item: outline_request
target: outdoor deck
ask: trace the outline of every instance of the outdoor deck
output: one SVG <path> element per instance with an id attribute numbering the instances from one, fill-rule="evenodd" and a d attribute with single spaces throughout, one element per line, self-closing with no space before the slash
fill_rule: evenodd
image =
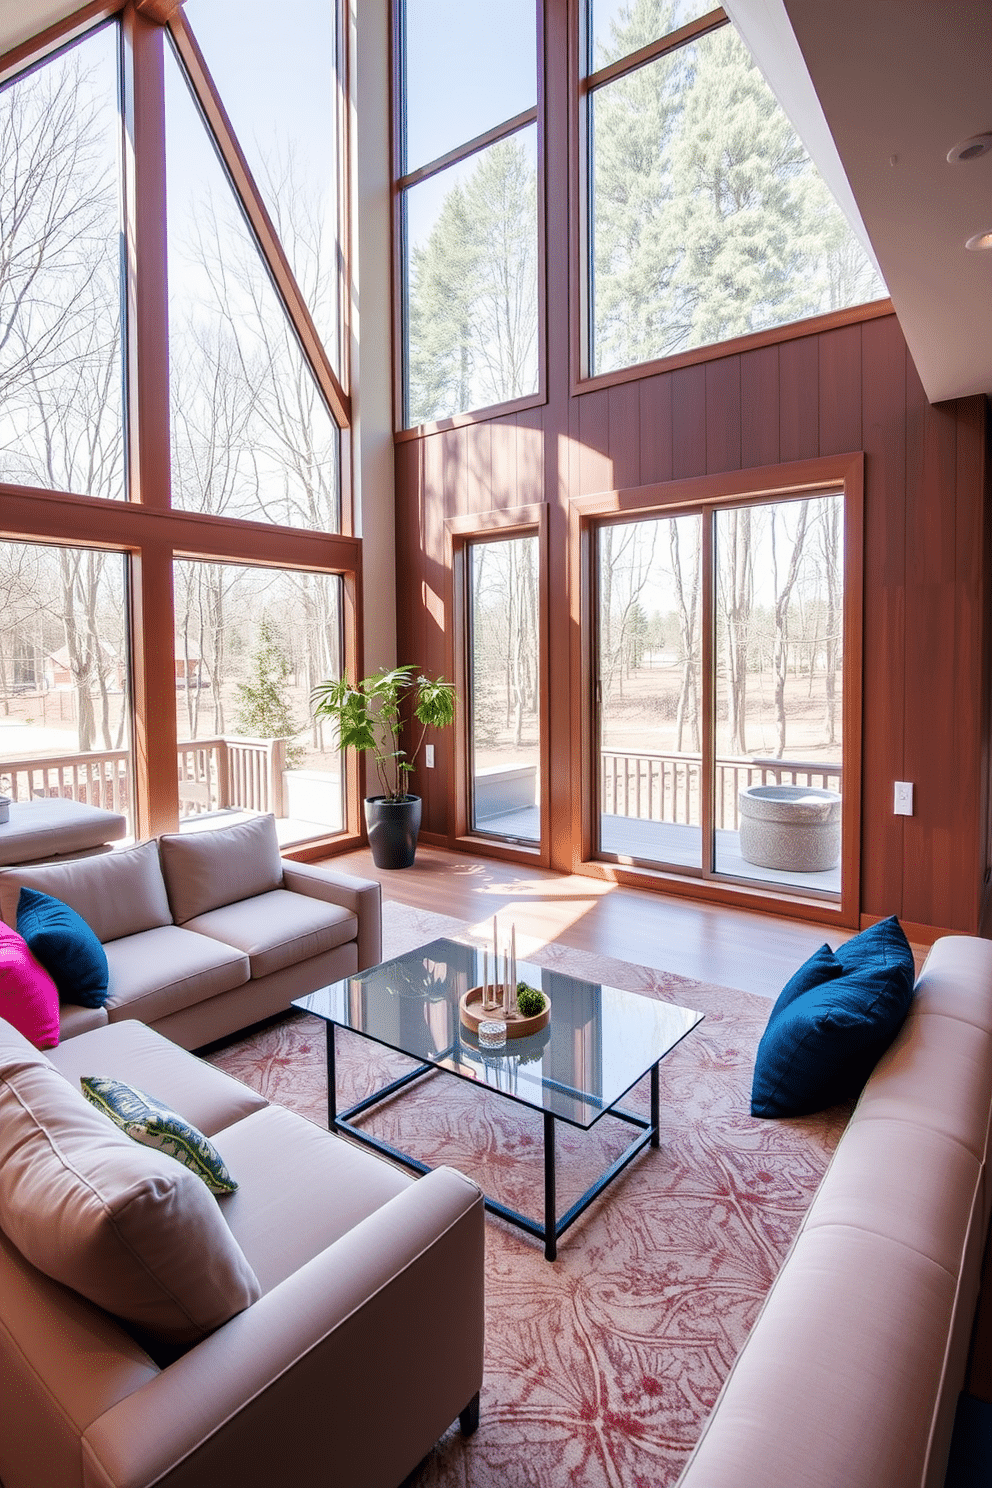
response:
<path id="1" fill-rule="evenodd" d="M 700 866 L 700 832 L 698 827 L 631 817 L 604 815 L 601 819 L 601 848 L 604 853 L 616 854 L 618 858 L 690 868 Z M 841 888 L 840 866 L 818 873 L 785 872 L 761 867 L 747 862 L 741 857 L 738 831 L 717 829 L 715 834 L 717 871 L 730 877 L 781 885 L 788 888 L 839 896 Z M 486 833 L 532 843 L 538 842 L 540 829 L 538 808 L 530 807 L 487 818 L 484 829 Z"/>

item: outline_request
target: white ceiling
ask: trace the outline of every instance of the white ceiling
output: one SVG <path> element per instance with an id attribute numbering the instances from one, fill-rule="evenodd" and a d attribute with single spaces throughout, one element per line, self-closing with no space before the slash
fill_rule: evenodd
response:
<path id="1" fill-rule="evenodd" d="M 992 390 L 992 252 L 970 253 L 963 245 L 969 236 L 992 228 L 992 154 L 967 163 L 949 164 L 945 154 L 960 140 L 992 128 L 992 5 L 982 0 L 764 0 L 725 0 L 726 6 L 843 207 L 874 254 L 883 275 L 926 392 L 932 401 Z M 79 0 L 0 0 L 0 52 L 8 50 L 77 9 Z"/>
<path id="2" fill-rule="evenodd" d="M 0 0 L 0 52 L 10 50 L 69 15 L 79 7 L 79 0 Z"/>

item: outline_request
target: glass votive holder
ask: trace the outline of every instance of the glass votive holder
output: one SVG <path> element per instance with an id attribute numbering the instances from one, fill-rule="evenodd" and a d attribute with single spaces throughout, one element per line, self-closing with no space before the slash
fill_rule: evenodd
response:
<path id="1" fill-rule="evenodd" d="M 496 1048 L 505 1046 L 507 1038 L 507 1026 L 504 1021 L 495 1019 L 482 1021 L 478 1026 L 478 1039 L 481 1048 Z"/>

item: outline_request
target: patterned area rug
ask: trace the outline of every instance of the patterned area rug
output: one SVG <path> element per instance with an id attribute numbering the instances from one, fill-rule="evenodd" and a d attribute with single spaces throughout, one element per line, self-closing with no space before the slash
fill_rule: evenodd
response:
<path id="1" fill-rule="evenodd" d="M 466 1442 L 454 1427 L 439 1443 L 415 1479 L 419 1488 L 661 1488 L 674 1483 L 790 1245 L 849 1115 L 847 1107 L 797 1121 L 758 1121 L 748 1114 L 753 1055 L 770 1010 L 768 999 L 549 944 L 527 958 L 568 973 L 698 1009 L 707 1017 L 661 1064 L 662 1142 L 660 1150 L 643 1152 L 562 1239 L 556 1263 L 546 1263 L 540 1243 L 487 1216 L 487 1362 L 479 1432 Z M 432 1165 L 445 1162 L 471 1175 L 486 1191 L 528 1214 L 541 1214 L 543 1175 L 540 1116 L 453 1077 L 439 1074 L 417 1083 L 376 1111 L 371 1129 Z M 326 1125 L 324 1025 L 296 1013 L 211 1055 L 213 1062 L 280 1103 Z M 558 1126 L 559 1213 L 624 1147 L 629 1129 L 606 1117 L 588 1133 Z M 407 1066 L 401 1058 L 352 1035 L 337 1035 L 339 1101 L 356 1100 Z M 390 903 L 383 905 L 385 958 L 444 935 L 472 938 L 460 921 Z M 647 1113 L 646 1078 L 626 1103 Z"/>

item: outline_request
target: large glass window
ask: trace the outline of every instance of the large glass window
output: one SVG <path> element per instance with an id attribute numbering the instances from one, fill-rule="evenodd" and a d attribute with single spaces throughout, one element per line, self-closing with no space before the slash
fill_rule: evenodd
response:
<path id="1" fill-rule="evenodd" d="M 598 646 L 600 851 L 620 858 L 839 898 L 841 881 L 844 542 L 842 494 L 722 507 L 714 513 L 686 514 L 601 527 L 598 534 Z M 702 557 L 710 552 L 708 583 Z"/>
<path id="2" fill-rule="evenodd" d="M 455 5 L 448 0 L 408 0 L 401 8 L 401 136 L 396 145 L 400 168 L 400 229 L 403 248 L 403 421 L 415 425 L 536 394 L 540 384 L 539 226 L 536 15 L 533 0 L 515 0 L 507 6 Z"/>
<path id="3" fill-rule="evenodd" d="M 474 542 L 468 548 L 469 605 L 471 620 L 471 827 L 476 831 L 514 841 L 537 843 L 541 839 L 539 626 L 538 621 L 538 540 L 536 536 Z"/>
<path id="4" fill-rule="evenodd" d="M 117 48 L 118 28 L 113 23 L 93 33 L 40 68 L 12 81 L 0 93 L 0 481 L 117 499 L 125 496 L 122 406 L 121 265 L 121 191 Z"/>
<path id="5" fill-rule="evenodd" d="M 0 542 L 0 791 L 20 802 L 54 796 L 120 812 L 132 819 L 130 665 L 126 617 L 126 560 L 120 553 L 79 548 Z"/>
<path id="6" fill-rule="evenodd" d="M 318 327 L 334 352 L 343 267 L 337 236 L 337 14 L 311 0 L 287 0 L 298 25 L 273 35 L 261 6 L 191 3 L 220 71 L 220 112 L 181 14 L 164 28 L 132 13 L 37 61 L 0 89 L 0 482 L 10 497 L 7 530 L 31 540 L 0 542 L 0 790 L 20 799 L 57 795 L 126 812 L 134 833 L 173 829 L 177 805 L 187 827 L 229 810 L 274 811 L 284 843 L 326 835 L 343 827 L 342 773 L 335 739 L 310 718 L 309 689 L 342 668 L 343 580 L 361 567 L 358 539 L 327 536 L 340 530 L 341 433 L 304 352 L 313 335 L 279 255 L 262 229 L 265 203 Z M 222 167 L 240 151 L 252 162 L 264 204 L 240 173 Z M 293 66 L 283 56 L 310 16 L 316 28 Z M 138 503 L 83 500 L 132 495 L 155 505 L 154 532 Z M 168 427 L 171 438 L 169 480 L 156 484 Z M 153 122 L 165 109 L 165 155 Z M 126 460 L 136 473 L 134 492 L 126 490 Z M 169 305 L 159 265 L 167 253 Z M 132 431 L 127 415 L 139 408 L 142 428 Z M 230 132 L 229 117 L 246 131 L 240 143 Z M 157 395 L 169 375 L 170 407 Z M 130 654 L 136 661 L 133 717 Z"/>
<path id="7" fill-rule="evenodd" d="M 341 676 L 341 581 L 336 576 L 184 560 L 175 564 L 176 640 L 175 650 L 180 812 L 183 819 L 235 812 L 274 812 L 281 843 L 286 844 L 343 828 L 342 759 L 332 730 L 312 719 L 309 697 L 316 682 Z"/>
<path id="8" fill-rule="evenodd" d="M 886 289 L 732 25 L 719 17 L 712 28 L 676 43 L 664 37 L 699 13 L 695 6 L 642 0 L 635 4 L 592 7 L 587 87 L 589 143 L 589 373 L 604 373 L 886 296 Z M 647 57 L 616 74 L 610 65 L 657 41 Z"/>
<path id="9" fill-rule="evenodd" d="M 275 224 L 282 245 L 332 363 L 339 367 L 337 128 L 338 58 L 337 7 L 326 0 L 280 0 L 277 26 L 267 0 L 186 0 L 185 9 L 240 143 Z"/>
<path id="10" fill-rule="evenodd" d="M 179 65 L 167 55 L 166 91 L 173 505 L 215 515 L 267 521 L 317 531 L 335 531 L 339 525 L 339 435 L 190 94 Z"/>

